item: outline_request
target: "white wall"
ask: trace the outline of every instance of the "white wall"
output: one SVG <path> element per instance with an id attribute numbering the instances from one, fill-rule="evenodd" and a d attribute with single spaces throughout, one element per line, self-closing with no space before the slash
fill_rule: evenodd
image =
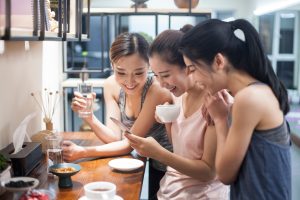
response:
<path id="1" fill-rule="evenodd" d="M 34 91 L 39 91 L 46 87 L 57 89 L 59 88 L 59 80 L 61 76 L 61 65 L 58 60 L 61 60 L 61 49 L 58 42 L 30 42 L 30 51 L 25 51 L 24 46 L 24 42 L 14 41 L 5 41 L 5 50 L 3 54 L 0 54 L 0 92 L 1 96 L 0 101 L 0 149 L 9 144 L 12 140 L 12 134 L 23 119 L 31 113 L 39 110 L 33 98 L 30 94 Z M 41 119 L 41 115 L 37 115 L 29 124 L 27 132 L 31 135 L 43 129 L 44 127 Z M 61 126 L 61 119 L 59 111 L 55 117 L 54 124 L 59 130 Z"/>

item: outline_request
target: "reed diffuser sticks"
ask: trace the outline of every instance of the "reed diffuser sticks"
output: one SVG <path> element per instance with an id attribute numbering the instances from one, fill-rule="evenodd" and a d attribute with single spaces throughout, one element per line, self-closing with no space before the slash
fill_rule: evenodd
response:
<path id="1" fill-rule="evenodd" d="M 60 96 L 59 91 L 52 92 L 46 88 L 43 91 L 37 92 L 36 93 L 32 92 L 31 95 L 33 97 L 39 108 L 42 112 L 44 117 L 44 119 L 43 119 L 46 124 L 46 128 L 47 130 L 51 130 L 53 129 L 52 120 L 58 103 L 60 99 Z"/>

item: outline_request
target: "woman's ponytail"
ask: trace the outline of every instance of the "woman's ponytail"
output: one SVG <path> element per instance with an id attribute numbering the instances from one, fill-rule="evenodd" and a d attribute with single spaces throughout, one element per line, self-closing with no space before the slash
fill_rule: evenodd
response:
<path id="1" fill-rule="evenodd" d="M 243 33 L 245 38 L 244 44 L 245 50 L 245 63 L 241 63 L 235 66 L 242 66 L 248 68 L 242 70 L 245 70 L 252 76 L 258 80 L 270 86 L 273 92 L 277 98 L 279 102 L 281 110 L 286 114 L 288 113 L 289 109 L 288 98 L 287 91 L 285 87 L 276 75 L 268 58 L 263 49 L 262 43 L 261 43 L 259 35 L 255 28 L 247 21 L 242 19 L 240 19 L 230 22 L 234 30 L 240 29 Z"/>

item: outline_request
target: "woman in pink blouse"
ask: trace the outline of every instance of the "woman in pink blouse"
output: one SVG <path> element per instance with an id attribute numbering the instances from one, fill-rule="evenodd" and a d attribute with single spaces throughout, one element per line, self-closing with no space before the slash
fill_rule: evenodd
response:
<path id="1" fill-rule="evenodd" d="M 216 178 L 215 167 L 216 141 L 215 127 L 211 124 L 208 124 L 202 115 L 202 107 L 208 86 L 212 89 L 211 77 L 207 76 L 207 80 L 200 82 L 195 82 L 189 78 L 190 70 L 185 64 L 178 47 L 181 39 L 184 33 L 183 31 L 167 30 L 162 33 L 155 39 L 150 48 L 150 66 L 157 77 L 162 87 L 166 88 L 176 96 L 175 101 L 181 108 L 180 113 L 176 121 L 166 124 L 169 136 L 173 145 L 173 149 L 174 153 L 167 151 L 158 144 L 152 137 L 144 138 L 135 135 L 125 134 L 129 140 L 132 147 L 141 155 L 148 157 L 154 158 L 167 165 L 167 171 L 160 183 L 160 188 L 157 194 L 158 199 L 170 199 L 174 200 L 178 199 L 217 199 L 219 200 L 228 199 L 228 188 L 224 185 Z"/>

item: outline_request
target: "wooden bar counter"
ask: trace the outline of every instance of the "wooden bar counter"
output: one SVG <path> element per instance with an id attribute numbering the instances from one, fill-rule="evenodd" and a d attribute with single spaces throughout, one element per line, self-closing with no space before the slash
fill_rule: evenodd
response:
<path id="1" fill-rule="evenodd" d="M 120 157 L 132 157 L 132 155 L 125 155 L 127 156 L 122 156 L 106 158 L 102 158 L 87 160 L 83 160 L 75 163 L 81 165 L 81 170 L 76 175 L 72 176 L 73 187 L 68 189 L 64 189 L 58 188 L 58 178 L 49 176 L 47 174 L 46 162 L 45 160 L 31 172 L 29 176 L 36 178 L 40 181 L 38 188 L 43 189 L 47 189 L 56 191 L 56 200 L 76 200 L 83 196 L 84 196 L 84 191 L 83 186 L 89 182 L 102 181 L 108 181 L 116 184 L 117 188 L 117 194 L 125 200 L 138 200 L 140 197 L 145 166 L 137 170 L 129 172 L 124 172 L 116 171 L 112 169 L 108 166 L 108 162 L 113 159 Z M 70 140 L 78 144 L 83 146 L 94 145 L 101 145 L 101 141 L 97 138 L 93 132 L 64 132 L 63 136 L 65 140 Z M 9 200 L 13 199 L 13 193 L 6 192 L 0 199 L 5 199 Z"/>

